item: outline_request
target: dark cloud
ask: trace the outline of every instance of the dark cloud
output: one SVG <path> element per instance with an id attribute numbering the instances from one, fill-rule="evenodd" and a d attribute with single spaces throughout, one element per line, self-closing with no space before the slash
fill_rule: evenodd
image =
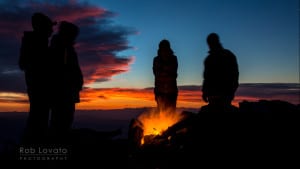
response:
<path id="1" fill-rule="evenodd" d="M 11 73 L 9 70 L 2 69 L 2 71 L 0 74 L 0 92 L 11 92 L 22 93 L 26 92 L 26 88 L 24 75 L 23 72 L 17 71 L 19 70 L 11 69 Z"/>
<path id="2" fill-rule="evenodd" d="M 179 91 L 180 90 L 189 91 L 201 91 L 201 86 L 193 85 L 186 85 L 182 86 L 178 86 Z"/>
<path id="3" fill-rule="evenodd" d="M 249 97 L 253 98 L 270 99 L 280 99 L 280 97 L 291 100 L 300 102 L 300 84 L 294 83 L 241 83 L 236 93 L 237 98 L 238 97 Z M 201 91 L 201 86 L 193 85 L 194 86 L 188 85 L 186 86 L 178 86 L 180 92 L 184 92 L 191 91 L 189 92 Z"/>
<path id="4" fill-rule="evenodd" d="M 300 104 L 300 84 L 294 83 L 249 83 L 247 84 L 240 84 L 240 85 L 236 93 L 235 102 L 240 102 L 244 100 L 254 101 L 255 100 L 280 100 L 287 101 L 294 104 Z M 201 96 L 202 95 L 201 90 L 202 86 L 192 85 L 188 85 L 184 86 L 178 86 L 179 90 L 179 92 L 180 100 L 187 101 L 196 102 L 200 102 L 202 101 Z M 150 89 L 152 88 L 147 88 Z"/>
<path id="5" fill-rule="evenodd" d="M 253 83 L 251 84 L 241 84 L 237 91 L 236 95 L 253 97 L 266 98 L 272 98 L 286 95 L 293 98 L 300 97 L 300 86 L 299 84 L 291 83 L 256 83 L 258 84 Z"/>
<path id="6" fill-rule="evenodd" d="M 126 72 L 130 69 L 130 65 L 134 60 L 133 56 L 117 56 L 118 52 L 131 48 L 128 44 L 128 36 L 135 34 L 137 32 L 132 28 L 125 27 L 114 24 L 113 18 L 117 14 L 86 2 L 82 3 L 74 0 L 70 1 L 14 1 L 0 3 L 0 62 L 0 92 L 6 91 L 15 92 L 25 91 L 24 89 L 25 85 L 23 75 L 17 65 L 19 53 L 20 43 L 23 31 L 27 30 L 31 30 L 31 15 L 35 12 L 43 12 L 56 21 L 66 20 L 77 24 L 80 28 L 80 34 L 77 40 L 76 49 L 78 53 L 79 61 L 84 75 L 85 83 L 101 82 L 110 80 L 112 76 Z M 15 72 L 9 74 L 8 71 Z"/>

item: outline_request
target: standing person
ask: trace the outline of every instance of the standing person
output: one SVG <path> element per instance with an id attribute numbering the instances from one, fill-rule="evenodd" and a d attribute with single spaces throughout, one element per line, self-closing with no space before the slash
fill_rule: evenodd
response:
<path id="1" fill-rule="evenodd" d="M 229 156 L 233 159 L 239 159 L 241 152 L 241 144 L 235 141 L 240 139 L 243 132 L 241 129 L 242 127 L 239 122 L 241 121 L 239 109 L 231 104 L 232 100 L 234 99 L 235 93 L 239 85 L 238 79 L 239 75 L 238 65 L 236 57 L 230 50 L 223 48 L 217 33 L 212 33 L 207 36 L 207 43 L 209 48 L 208 55 L 204 62 L 204 66 L 202 92 L 202 97 L 205 102 L 208 102 L 208 105 L 202 106 L 197 116 L 196 124 L 194 122 L 195 133 L 194 137 L 196 141 L 193 148 L 200 149 L 203 154 L 211 159 L 224 161 L 224 157 L 228 156 L 227 152 L 232 152 L 237 155 Z M 201 133 L 201 140 L 197 139 L 199 138 L 199 133 Z"/>
<path id="2" fill-rule="evenodd" d="M 230 106 L 233 99 L 236 91 L 239 85 L 238 79 L 239 75 L 238 65 L 236 57 L 230 50 L 224 48 L 220 42 L 219 37 L 216 33 L 210 33 L 207 38 L 207 43 L 209 47 L 209 54 L 204 62 L 204 73 L 203 75 L 204 79 L 202 89 L 202 93 L 203 91 L 202 97 L 205 102 L 209 102 L 209 104 L 214 105 L 221 106 Z"/>
<path id="3" fill-rule="evenodd" d="M 52 97 L 52 101 L 53 109 L 51 118 L 50 123 L 50 127 L 56 136 L 66 136 L 65 134 L 71 129 L 73 121 L 75 109 L 75 103 L 79 103 L 80 101 L 79 93 L 82 89 L 83 85 L 83 77 L 80 66 L 78 62 L 77 54 L 74 48 L 75 41 L 79 33 L 79 28 L 75 25 L 69 22 L 62 21 L 59 26 L 58 33 L 54 35 L 51 41 L 50 48 L 52 56 L 52 60 L 51 63 L 53 68 L 51 73 L 52 81 L 51 83 L 53 88 Z"/>
<path id="4" fill-rule="evenodd" d="M 48 38 L 52 35 L 53 31 L 53 27 L 56 23 L 54 22 L 47 16 L 42 13 L 34 13 L 31 18 L 33 31 L 25 31 L 22 39 L 20 51 L 19 62 L 19 66 L 22 71 L 24 71 L 28 96 L 29 97 L 30 107 L 29 115 L 27 121 L 27 125 L 25 131 L 24 142 L 40 142 L 44 137 L 47 131 L 49 114 L 50 108 L 49 97 L 49 67 L 50 69 L 49 61 L 49 57 Z"/>
<path id="5" fill-rule="evenodd" d="M 158 109 L 160 111 L 175 111 L 178 93 L 177 82 L 177 73 L 178 65 L 177 56 L 175 56 L 173 51 L 171 48 L 170 43 L 168 40 L 164 39 L 164 40 L 160 41 L 159 46 L 156 57 L 154 57 L 153 64 L 153 73 L 155 77 L 155 87 L 154 89 L 155 99 L 157 103 Z"/>

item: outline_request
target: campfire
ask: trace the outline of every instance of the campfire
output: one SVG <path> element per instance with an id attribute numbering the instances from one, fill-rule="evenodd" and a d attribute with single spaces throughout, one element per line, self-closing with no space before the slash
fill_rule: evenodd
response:
<path id="1" fill-rule="evenodd" d="M 183 116 L 181 112 L 177 111 L 166 110 L 164 111 L 160 111 L 156 109 L 151 109 L 139 115 L 137 119 L 135 119 L 135 123 L 131 125 L 131 129 L 136 128 L 139 130 L 135 131 L 134 130 L 136 136 L 134 136 L 138 145 L 153 144 L 159 144 L 163 142 L 167 141 L 171 139 L 171 136 L 163 137 L 164 132 L 169 129 L 169 128 L 183 119 Z"/>
<path id="2" fill-rule="evenodd" d="M 190 137 L 193 132 L 193 127 L 194 121 L 196 114 L 192 112 L 179 110 L 173 111 L 169 108 L 168 111 L 159 111 L 159 109 L 151 109 L 142 113 L 136 118 L 132 119 L 130 123 L 128 137 L 129 158 L 133 164 L 137 164 L 146 165 L 148 168 L 150 164 L 154 168 L 161 168 L 159 167 L 171 164 L 175 164 L 172 157 L 176 156 L 180 157 L 185 154 L 184 152 L 188 151 L 187 145 L 190 144 Z"/>

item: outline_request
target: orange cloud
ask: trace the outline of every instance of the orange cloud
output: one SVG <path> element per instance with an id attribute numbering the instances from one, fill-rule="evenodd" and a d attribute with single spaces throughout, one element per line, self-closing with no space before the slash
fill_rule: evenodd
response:
<path id="1" fill-rule="evenodd" d="M 153 88 L 138 89 L 120 88 L 115 88 L 95 89 L 89 88 L 84 90 L 81 94 L 81 103 L 77 105 L 79 109 L 100 109 L 98 108 L 105 109 L 122 108 L 137 107 L 155 107 L 156 103 L 154 97 Z M 206 103 L 201 101 L 201 91 L 190 91 L 186 90 L 188 91 L 183 91 L 179 92 L 178 99 L 178 107 L 195 108 L 199 108 Z"/>
<path id="2" fill-rule="evenodd" d="M 156 103 L 154 97 L 153 88 L 97 88 L 99 89 L 91 88 L 85 88 L 80 94 L 81 98 L 81 102 L 77 105 L 77 109 L 91 110 L 100 109 L 115 109 L 132 108 L 155 107 Z M 299 104 L 299 86 L 294 84 L 285 85 L 271 84 L 248 84 L 244 85 L 241 85 L 232 104 L 239 107 L 239 103 L 245 100 L 250 101 L 257 101 L 262 99 L 269 100 L 280 100 L 287 101 L 294 104 Z M 199 109 L 208 103 L 203 102 L 202 97 L 201 86 L 179 86 L 179 93 L 177 101 L 178 108 L 194 108 Z M 23 93 L 0 93 L 0 111 L 28 111 L 28 103 L 27 96 Z"/>
<path id="3" fill-rule="evenodd" d="M 3 112 L 20 111 L 26 111 L 29 109 L 28 98 L 26 94 L 22 93 L 3 92 L 2 92 L 0 94 L 0 111 Z"/>

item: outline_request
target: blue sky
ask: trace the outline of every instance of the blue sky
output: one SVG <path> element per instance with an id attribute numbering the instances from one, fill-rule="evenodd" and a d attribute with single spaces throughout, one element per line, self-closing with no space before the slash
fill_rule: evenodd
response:
<path id="1" fill-rule="evenodd" d="M 155 106 L 153 95 L 154 77 L 152 73 L 152 64 L 157 52 L 159 42 L 163 39 L 167 39 L 171 42 L 171 46 L 178 58 L 179 65 L 177 82 L 180 89 L 178 102 L 180 106 L 199 107 L 204 104 L 201 99 L 201 91 L 203 67 L 203 63 L 208 51 L 206 40 L 207 35 L 212 32 L 218 33 L 223 46 L 236 54 L 239 65 L 240 76 L 239 80 L 241 85 L 237 93 L 236 105 L 243 100 L 276 99 L 286 100 L 299 105 L 299 0 L 253 0 L 249 1 L 233 0 L 103 0 L 22 0 L 0 1 L 0 111 L 23 110 L 28 109 L 28 102 L 24 73 L 18 68 L 18 59 L 21 39 L 24 31 L 31 31 L 30 18 L 34 12 L 42 11 L 55 21 L 67 20 L 76 24 L 80 27 L 80 32 L 76 46 L 80 65 L 84 76 L 85 88 L 82 92 L 82 104 L 78 105 L 82 109 L 90 109 L 136 107 Z"/>
<path id="2" fill-rule="evenodd" d="M 206 36 L 211 32 L 215 32 L 219 34 L 224 47 L 233 51 L 236 55 L 238 59 L 240 71 L 240 83 L 275 83 L 279 82 L 288 83 L 299 83 L 299 0 L 293 0 L 284 1 L 280 0 L 254 0 L 250 1 L 230 0 L 206 0 L 202 1 L 194 0 L 153 0 L 149 1 L 129 0 L 105 0 L 103 1 L 88 1 L 91 3 L 102 7 L 118 14 L 114 18 L 114 24 L 118 24 L 136 29 L 140 33 L 129 37 L 129 45 L 135 48 L 118 53 L 119 56 L 123 56 L 134 55 L 135 61 L 131 64 L 130 71 L 113 77 L 111 81 L 108 81 L 94 85 L 104 87 L 146 87 L 153 86 L 152 63 L 152 59 L 156 54 L 157 46 L 160 40 L 164 38 L 170 40 L 173 49 L 179 60 L 179 68 L 178 85 L 198 85 L 202 83 L 203 61 L 207 54 Z"/>

